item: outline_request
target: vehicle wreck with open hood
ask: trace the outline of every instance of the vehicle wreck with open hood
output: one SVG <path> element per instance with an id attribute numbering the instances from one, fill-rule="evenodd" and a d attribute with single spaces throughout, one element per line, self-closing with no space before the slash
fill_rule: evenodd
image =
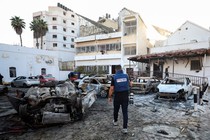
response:
<path id="1" fill-rule="evenodd" d="M 7 96 L 9 100 L 14 108 L 18 113 L 21 119 L 26 123 L 33 126 L 40 125 L 57 124 L 62 123 L 66 123 L 82 119 L 83 116 L 86 110 L 92 106 L 96 99 L 96 91 L 93 89 L 88 90 L 85 92 L 80 92 L 75 88 L 74 84 L 69 81 L 65 81 L 65 82 L 49 86 L 41 87 L 38 86 L 29 88 L 29 89 L 25 94 L 23 97 L 15 97 L 7 94 Z"/>

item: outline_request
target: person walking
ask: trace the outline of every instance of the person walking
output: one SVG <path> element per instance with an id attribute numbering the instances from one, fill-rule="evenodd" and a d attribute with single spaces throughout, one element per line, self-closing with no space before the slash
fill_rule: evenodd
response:
<path id="1" fill-rule="evenodd" d="M 168 77 L 169 77 L 169 71 L 168 73 L 169 66 L 165 68 L 165 78 Z"/>
<path id="2" fill-rule="evenodd" d="M 4 76 L 3 75 L 2 76 L 0 72 L 0 85 L 3 85 L 3 80 Z"/>
<path id="3" fill-rule="evenodd" d="M 128 133 L 127 127 L 128 121 L 128 106 L 130 86 L 132 86 L 132 84 L 129 79 L 128 75 L 123 73 L 121 66 L 122 65 L 117 65 L 115 71 L 116 69 L 116 74 L 114 75 L 112 79 L 111 84 L 109 91 L 108 101 L 111 102 L 112 102 L 112 95 L 114 95 L 113 98 L 113 103 L 114 109 L 113 114 L 114 118 L 113 123 L 114 126 L 119 125 L 117 124 L 118 118 L 118 114 L 120 107 L 121 106 L 123 117 L 123 127 L 122 132 L 126 134 L 127 133 Z"/>

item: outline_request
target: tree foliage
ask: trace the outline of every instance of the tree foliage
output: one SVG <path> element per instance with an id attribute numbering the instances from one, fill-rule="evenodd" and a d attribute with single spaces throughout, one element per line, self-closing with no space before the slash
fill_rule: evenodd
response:
<path id="1" fill-rule="evenodd" d="M 32 32 L 33 30 L 34 36 L 35 39 L 36 37 L 36 47 L 39 48 L 38 38 L 41 38 L 41 48 L 42 50 L 43 42 L 43 37 L 46 33 L 48 30 L 48 26 L 46 22 L 42 19 L 34 19 L 30 24 L 30 28 Z"/>
<path id="2" fill-rule="evenodd" d="M 20 41 L 22 47 L 22 35 L 21 37 L 24 27 L 25 29 L 25 24 L 24 20 L 17 16 L 15 16 L 10 19 L 11 21 L 11 25 L 14 29 L 16 33 L 20 36 Z"/>

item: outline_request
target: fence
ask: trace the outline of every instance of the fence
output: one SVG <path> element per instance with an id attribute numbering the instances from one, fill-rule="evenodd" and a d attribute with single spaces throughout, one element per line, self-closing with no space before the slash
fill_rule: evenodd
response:
<path id="1" fill-rule="evenodd" d="M 183 74 L 173 73 L 169 73 L 169 77 L 188 77 L 191 81 L 193 85 L 197 86 L 201 85 L 205 83 L 208 83 L 208 78 L 206 77 L 196 76 Z M 157 71 L 141 71 L 143 72 L 134 73 L 133 76 L 134 79 L 137 79 L 137 77 L 147 77 L 154 76 L 159 79 L 163 79 L 165 75 L 163 72 Z"/>

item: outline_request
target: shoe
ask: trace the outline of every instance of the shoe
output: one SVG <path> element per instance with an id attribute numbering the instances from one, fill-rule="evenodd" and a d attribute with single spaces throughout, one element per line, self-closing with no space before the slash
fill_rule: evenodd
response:
<path id="1" fill-rule="evenodd" d="M 116 126 L 119 124 L 113 120 L 113 125 Z"/>
<path id="2" fill-rule="evenodd" d="M 122 128 L 122 133 L 127 134 L 128 132 L 128 131 L 125 127 L 123 130 Z"/>

